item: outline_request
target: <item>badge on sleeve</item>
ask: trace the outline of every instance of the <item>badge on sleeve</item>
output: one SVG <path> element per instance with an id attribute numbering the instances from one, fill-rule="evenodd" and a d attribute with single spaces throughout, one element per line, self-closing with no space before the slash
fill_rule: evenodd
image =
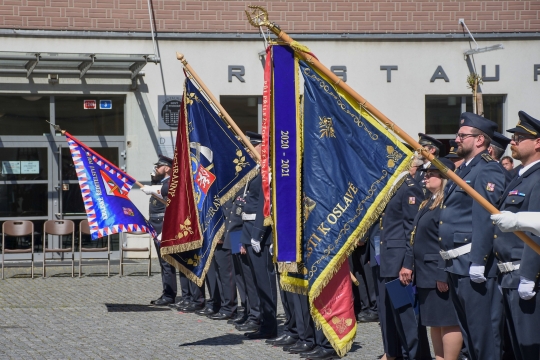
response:
<path id="1" fill-rule="evenodd" d="M 494 192 L 495 186 L 495 184 L 493 183 L 488 182 L 486 188 L 487 191 Z"/>
<path id="2" fill-rule="evenodd" d="M 413 195 L 413 197 L 409 197 L 409 203 L 410 205 L 414 205 L 416 201 L 416 199 Z"/>

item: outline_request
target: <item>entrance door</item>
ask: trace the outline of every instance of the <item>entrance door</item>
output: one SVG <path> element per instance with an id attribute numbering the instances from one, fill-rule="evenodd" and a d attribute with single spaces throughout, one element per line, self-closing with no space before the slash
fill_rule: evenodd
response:
<path id="1" fill-rule="evenodd" d="M 2 169 L 0 176 L 0 221 L 11 220 L 31 220 L 34 224 L 34 248 L 36 260 L 42 260 L 43 246 L 42 236 L 44 221 L 55 219 L 68 219 L 74 221 L 76 228 L 76 242 L 75 247 L 78 252 L 78 232 L 80 220 L 87 219 L 81 193 L 70 152 L 64 136 L 45 135 L 47 140 L 42 139 L 38 140 L 33 137 L 10 137 L 0 143 L 0 162 Z M 80 137 L 81 141 L 120 168 L 125 167 L 124 142 L 117 137 Z M 51 236 L 48 241 L 49 248 L 71 247 L 71 238 L 67 236 Z M 21 248 L 30 246 L 30 237 L 7 238 L 6 248 Z M 83 247 L 106 247 L 107 238 L 92 241 L 89 236 L 83 236 Z M 118 256 L 119 235 L 111 235 L 111 248 L 114 257 Z M 63 253 L 47 253 L 48 258 L 62 258 Z M 8 259 L 27 258 L 25 255 L 10 254 Z"/>

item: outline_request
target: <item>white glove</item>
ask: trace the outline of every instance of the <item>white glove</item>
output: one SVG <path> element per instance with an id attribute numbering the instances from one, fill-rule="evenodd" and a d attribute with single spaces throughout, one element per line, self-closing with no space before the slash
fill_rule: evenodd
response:
<path id="1" fill-rule="evenodd" d="M 162 233 L 161 233 L 157 235 L 157 240 L 160 241 L 161 241 L 162 237 Z"/>
<path id="2" fill-rule="evenodd" d="M 520 283 L 518 287 L 518 292 L 521 299 L 525 300 L 529 300 L 535 296 L 536 292 L 534 291 L 535 283 L 534 281 L 531 281 L 523 277 L 520 277 Z"/>
<path id="3" fill-rule="evenodd" d="M 485 266 L 472 263 L 470 267 L 469 272 L 470 280 L 476 283 L 481 283 L 486 281 L 486 279 L 484 276 Z"/>
<path id="4" fill-rule="evenodd" d="M 162 186 L 160 185 L 154 185 L 148 186 L 150 185 L 144 185 L 141 189 L 145 194 L 149 195 L 153 195 L 158 197 L 162 199 L 161 190 Z"/>
<path id="5" fill-rule="evenodd" d="M 251 244 L 253 248 L 253 250 L 257 253 L 259 253 L 261 250 L 260 241 L 257 241 L 253 239 L 251 239 Z"/>
<path id="6" fill-rule="evenodd" d="M 495 222 L 503 232 L 522 231 L 528 231 L 540 237 L 540 212 L 522 212 L 514 213 L 506 211 L 502 211 L 500 214 L 491 215 L 491 219 L 495 221 Z"/>
<path id="7" fill-rule="evenodd" d="M 271 244 L 269 248 L 270 255 L 273 256 L 273 244 Z"/>

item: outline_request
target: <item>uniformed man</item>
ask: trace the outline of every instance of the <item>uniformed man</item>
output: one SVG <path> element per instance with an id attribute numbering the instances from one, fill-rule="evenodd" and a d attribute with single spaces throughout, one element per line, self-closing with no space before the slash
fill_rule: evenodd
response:
<path id="1" fill-rule="evenodd" d="M 451 140 L 449 141 L 450 147 L 448 154 L 444 157 L 450 159 L 454 164 L 455 168 L 457 168 L 463 163 L 463 159 L 461 156 L 457 155 L 457 151 L 458 147 L 456 142 L 454 141 L 456 140 Z"/>
<path id="2" fill-rule="evenodd" d="M 260 326 L 258 330 L 254 332 L 244 334 L 250 339 L 263 339 L 275 338 L 277 335 L 277 321 L 276 317 L 277 307 L 277 297 L 276 274 L 269 249 L 272 242 L 271 233 L 272 230 L 270 226 L 264 226 L 264 198 L 262 188 L 262 177 L 260 173 L 250 181 L 247 187 L 246 198 L 246 202 L 242 216 L 244 221 L 241 241 L 246 250 L 250 268 L 254 278 L 260 303 L 261 319 Z M 263 139 L 261 135 L 247 132 L 246 134 L 251 138 Z M 256 145 L 256 150 L 260 152 L 261 145 Z"/>
<path id="3" fill-rule="evenodd" d="M 518 114 L 519 121 L 516 127 L 506 131 L 513 133 L 511 145 L 512 156 L 522 162 L 523 167 L 518 174 L 505 190 L 499 206 L 502 213 L 490 216 L 501 229 L 496 229 L 495 234 L 494 247 L 495 255 L 499 261 L 499 283 L 502 288 L 505 313 L 515 358 L 519 360 L 538 359 L 540 352 L 540 343 L 538 335 L 540 331 L 540 297 L 536 294 L 539 290 L 540 264 L 540 256 L 510 231 L 525 231 L 536 243 L 540 244 L 540 197 L 540 121 L 521 111 Z"/>
<path id="4" fill-rule="evenodd" d="M 494 160 L 498 161 L 505 175 L 507 185 L 512 179 L 516 175 L 511 172 L 507 170 L 505 166 L 503 166 L 501 158 L 506 150 L 508 145 L 511 140 L 498 132 L 494 132 L 494 135 L 491 142 L 490 146 L 488 147 L 488 151 L 490 155 Z"/>
<path id="5" fill-rule="evenodd" d="M 237 289 L 234 274 L 234 268 L 232 255 L 229 236 L 229 225 L 231 221 L 231 214 L 234 197 L 225 202 L 222 207 L 225 220 L 225 232 L 223 237 L 216 246 L 213 260 L 215 264 L 217 279 L 217 283 L 219 290 L 221 301 L 220 308 L 218 312 L 209 316 L 210 319 L 217 320 L 228 320 L 236 317 L 238 301 L 237 300 Z M 228 244 L 224 245 L 226 240 L 228 240 Z"/>
<path id="6" fill-rule="evenodd" d="M 152 175 L 153 183 L 157 183 L 157 185 L 144 185 L 141 189 L 146 195 L 151 195 L 149 203 L 149 221 L 158 235 L 154 242 L 160 264 L 163 289 L 162 294 L 158 299 L 151 301 L 152 305 L 165 306 L 174 304 L 177 292 L 176 269 L 162 258 L 160 252 L 160 245 L 161 235 L 166 207 L 166 205 L 158 199 L 166 200 L 169 187 L 169 181 L 172 170 L 172 166 L 173 160 L 160 154 L 158 161 L 154 165 L 154 171 Z"/>
<path id="7" fill-rule="evenodd" d="M 449 274 L 449 289 L 469 356 L 473 359 L 500 359 L 501 353 L 500 331 L 502 314 L 501 293 L 497 290 L 496 275 L 497 268 L 493 254 L 494 229 L 490 225 L 489 213 L 451 180 L 446 186 L 444 204 L 441 212 L 439 228 L 441 255 L 445 261 L 445 269 Z M 505 187 L 505 175 L 499 163 L 490 157 L 487 150 L 497 126 L 495 122 L 475 114 L 466 112 L 460 115 L 460 127 L 455 140 L 458 145 L 457 155 L 464 157 L 464 163 L 456 170 L 456 174 L 492 204 L 496 204 Z"/>
<path id="8" fill-rule="evenodd" d="M 420 204 L 425 197 L 422 187 L 409 173 L 405 173 L 403 182 L 387 205 L 380 219 L 380 277 L 384 278 L 384 282 L 380 283 L 379 293 L 381 305 L 385 307 L 386 314 L 380 319 L 386 323 L 381 325 L 386 346 L 385 351 L 387 360 L 403 355 L 404 358 L 415 359 L 431 359 L 426 329 L 418 325 L 416 315 L 412 306 L 408 305 L 397 309 L 393 305 L 385 285 L 400 278 L 401 273 L 409 276 L 413 273 L 403 267 L 406 248 L 406 243 L 410 238 L 412 230 L 412 224 Z"/>
<path id="9" fill-rule="evenodd" d="M 433 156 L 438 157 L 443 145 L 440 141 L 432 137 L 422 133 L 418 133 L 419 139 L 419 144 L 423 147 L 427 149 Z M 421 153 L 416 156 L 423 161 L 423 166 L 418 168 L 413 178 L 418 182 L 423 184 L 424 176 L 426 172 L 426 169 L 430 166 L 431 162 L 425 157 Z"/>

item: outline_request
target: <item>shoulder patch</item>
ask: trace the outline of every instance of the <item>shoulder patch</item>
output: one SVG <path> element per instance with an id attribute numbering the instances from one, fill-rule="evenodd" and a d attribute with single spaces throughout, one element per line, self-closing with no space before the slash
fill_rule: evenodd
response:
<path id="1" fill-rule="evenodd" d="M 487 162 L 491 162 L 495 161 L 489 154 L 485 153 L 484 153 L 480 156 Z"/>

